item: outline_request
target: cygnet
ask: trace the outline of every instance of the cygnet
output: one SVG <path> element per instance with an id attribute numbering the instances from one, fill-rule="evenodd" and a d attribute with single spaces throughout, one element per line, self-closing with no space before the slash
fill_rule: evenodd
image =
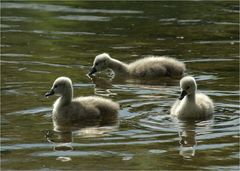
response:
<path id="1" fill-rule="evenodd" d="M 85 122 L 91 122 L 95 120 L 100 120 L 102 125 L 110 119 L 116 121 L 117 115 L 119 108 L 119 104 L 107 99 L 100 97 L 94 96 L 73 98 L 73 88 L 71 79 L 64 77 L 60 77 L 55 80 L 51 89 L 48 93 L 44 94 L 47 97 L 55 94 L 60 96 L 53 105 L 53 109 L 52 116 L 54 124 L 55 130 L 60 130 L 57 127 L 77 124 L 79 123 L 88 125 L 92 125 Z"/>
<path id="2" fill-rule="evenodd" d="M 149 79 L 161 77 L 177 77 L 182 76 L 185 70 L 186 70 L 185 65 L 184 63 L 177 60 L 173 58 L 167 57 L 154 57 L 154 56 L 141 59 L 137 60 L 136 61 L 129 64 L 127 64 L 118 60 L 111 58 L 106 52 L 95 57 L 92 68 L 88 74 L 91 75 L 97 72 L 99 72 L 109 68 L 109 69 L 113 70 L 116 75 L 120 75 L 133 77 L 140 78 Z"/>
<path id="3" fill-rule="evenodd" d="M 181 94 L 179 98 L 172 107 L 170 112 L 172 116 L 173 115 L 176 116 L 180 119 L 196 119 L 194 120 L 202 119 L 206 119 L 211 118 L 213 113 L 214 109 L 213 101 L 206 95 L 202 93 L 196 93 L 197 89 L 197 85 L 195 80 L 194 78 L 190 76 L 186 76 L 180 80 L 180 86 L 182 90 Z"/>

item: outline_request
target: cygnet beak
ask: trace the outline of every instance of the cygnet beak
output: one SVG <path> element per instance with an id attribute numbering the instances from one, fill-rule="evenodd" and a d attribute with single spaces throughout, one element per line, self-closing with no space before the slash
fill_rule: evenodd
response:
<path id="1" fill-rule="evenodd" d="M 181 100 L 187 95 L 187 91 L 186 90 L 182 90 L 182 91 L 178 99 Z"/>
<path id="2" fill-rule="evenodd" d="M 53 89 L 50 90 L 50 91 L 45 94 L 45 98 L 46 97 L 53 95 L 55 94 L 53 93 L 55 93 Z"/>
<path id="3" fill-rule="evenodd" d="M 96 68 L 94 67 L 92 67 L 88 74 L 89 76 L 97 72 Z"/>

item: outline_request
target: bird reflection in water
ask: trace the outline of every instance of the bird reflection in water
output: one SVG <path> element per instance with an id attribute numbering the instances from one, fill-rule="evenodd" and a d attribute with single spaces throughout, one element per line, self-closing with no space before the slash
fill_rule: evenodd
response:
<path id="1" fill-rule="evenodd" d="M 54 120 L 53 121 L 53 130 L 45 130 L 45 136 L 48 142 L 52 144 L 53 144 L 53 150 L 55 151 L 62 152 L 64 153 L 59 153 L 59 156 L 55 159 L 64 162 L 70 161 L 71 157 L 68 156 L 68 152 L 75 151 L 73 146 L 74 138 L 72 137 L 77 136 L 82 138 L 91 137 L 97 137 L 106 135 L 106 134 L 115 130 L 118 128 L 118 121 L 117 116 L 113 115 L 113 117 L 109 117 L 108 120 L 102 120 L 98 119 L 90 120 L 82 120 L 82 122 L 74 123 L 74 122 L 66 124 L 67 123 L 59 123 Z"/>
<path id="2" fill-rule="evenodd" d="M 180 137 L 179 144 L 180 144 L 179 151 L 180 149 L 179 154 L 185 158 L 186 159 L 190 159 L 194 157 L 196 153 L 198 139 L 197 141 L 197 137 L 201 134 L 206 134 L 208 133 L 213 122 L 213 120 L 207 120 L 205 121 L 179 121 L 179 139 Z"/>
<path id="3" fill-rule="evenodd" d="M 192 158 L 194 155 L 195 157 L 195 151 L 197 144 L 196 138 L 196 133 L 195 126 L 196 126 L 194 122 L 188 122 L 190 123 L 185 123 L 182 125 L 182 129 L 179 133 L 180 141 L 179 140 L 180 146 L 180 155 L 187 159 Z"/>

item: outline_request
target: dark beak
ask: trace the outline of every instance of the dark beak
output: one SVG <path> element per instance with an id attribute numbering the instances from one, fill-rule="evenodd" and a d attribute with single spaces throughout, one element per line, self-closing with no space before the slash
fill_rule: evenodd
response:
<path id="1" fill-rule="evenodd" d="M 50 91 L 45 94 L 45 98 L 46 97 L 53 95 L 55 94 L 53 93 L 55 93 L 53 89 L 50 90 Z"/>
<path id="2" fill-rule="evenodd" d="M 182 91 L 178 99 L 181 100 L 187 95 L 187 91 L 186 90 L 182 90 Z"/>
<path id="3" fill-rule="evenodd" d="M 88 74 L 89 76 L 97 72 L 96 68 L 94 67 L 93 66 Z"/>

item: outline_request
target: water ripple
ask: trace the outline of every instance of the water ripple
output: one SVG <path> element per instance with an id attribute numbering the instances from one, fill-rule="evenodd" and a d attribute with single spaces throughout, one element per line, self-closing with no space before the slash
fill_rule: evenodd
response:
<path id="1" fill-rule="evenodd" d="M 98 21 L 96 22 L 103 21 L 110 21 L 110 18 L 108 17 L 94 16 L 90 16 L 74 15 L 68 15 L 66 16 L 61 16 L 57 17 L 60 19 L 69 20 L 86 21 Z"/>
<path id="2" fill-rule="evenodd" d="M 198 44 L 232 44 L 232 45 L 236 43 L 240 43 L 240 41 L 238 40 L 223 40 L 217 41 L 211 40 L 213 41 L 197 41 L 193 43 Z"/>
<path id="3" fill-rule="evenodd" d="M 3 16 L 5 17 L 1 17 L 2 21 L 7 21 L 20 22 L 24 22 L 28 21 L 29 22 L 33 22 L 32 18 L 28 17 L 24 17 L 14 16 Z"/>
<path id="4" fill-rule="evenodd" d="M 85 143 L 87 144 L 81 143 L 72 143 L 70 144 L 74 147 L 104 147 L 111 146 L 128 145 L 133 145 L 131 146 L 138 145 L 150 144 L 161 143 L 168 143 L 173 141 L 171 140 L 149 140 L 151 141 L 145 140 L 141 140 L 143 141 L 138 141 L 120 142 L 108 142 L 90 143 Z M 2 145 L 1 150 L 13 150 L 30 149 L 42 148 L 44 149 L 49 148 L 53 146 L 52 144 L 42 144 L 36 143 L 34 144 L 24 144 L 6 145 Z"/>
<path id="5" fill-rule="evenodd" d="M 19 64 L 32 65 L 39 65 L 48 66 L 57 67 L 72 68 L 71 66 L 67 65 L 58 64 L 50 63 L 35 61 L 10 61 L 2 60 L 1 63 L 15 64 Z"/>
<path id="6" fill-rule="evenodd" d="M 32 57 L 32 55 L 26 54 L 22 54 L 8 53 L 4 53 L 6 54 L 3 53 L 1 54 L 0 55 L 2 57 Z"/>
<path id="7" fill-rule="evenodd" d="M 136 14 L 143 13 L 142 11 L 124 10 L 116 10 L 98 9 L 90 9 L 76 8 L 60 5 L 49 5 L 45 4 L 27 3 L 23 3 L 25 4 L 19 3 L 1 3 L 1 8 L 12 9 L 24 9 L 37 10 L 53 12 L 59 12 L 78 13 L 100 13 L 119 14 Z"/>
<path id="8" fill-rule="evenodd" d="M 33 114 L 44 113 L 52 111 L 52 108 L 50 107 L 38 107 L 36 108 L 30 109 L 18 111 L 9 113 L 6 114 L 9 115 L 16 115 L 21 114 L 22 115 L 29 114 Z"/>
<path id="9" fill-rule="evenodd" d="M 51 157 L 49 156 L 70 156 L 68 157 L 77 156 L 97 156 L 108 157 L 117 156 L 124 157 L 131 156 L 131 154 L 129 153 L 125 153 L 110 151 L 55 151 L 51 152 L 42 152 L 32 153 L 32 156 Z"/>

